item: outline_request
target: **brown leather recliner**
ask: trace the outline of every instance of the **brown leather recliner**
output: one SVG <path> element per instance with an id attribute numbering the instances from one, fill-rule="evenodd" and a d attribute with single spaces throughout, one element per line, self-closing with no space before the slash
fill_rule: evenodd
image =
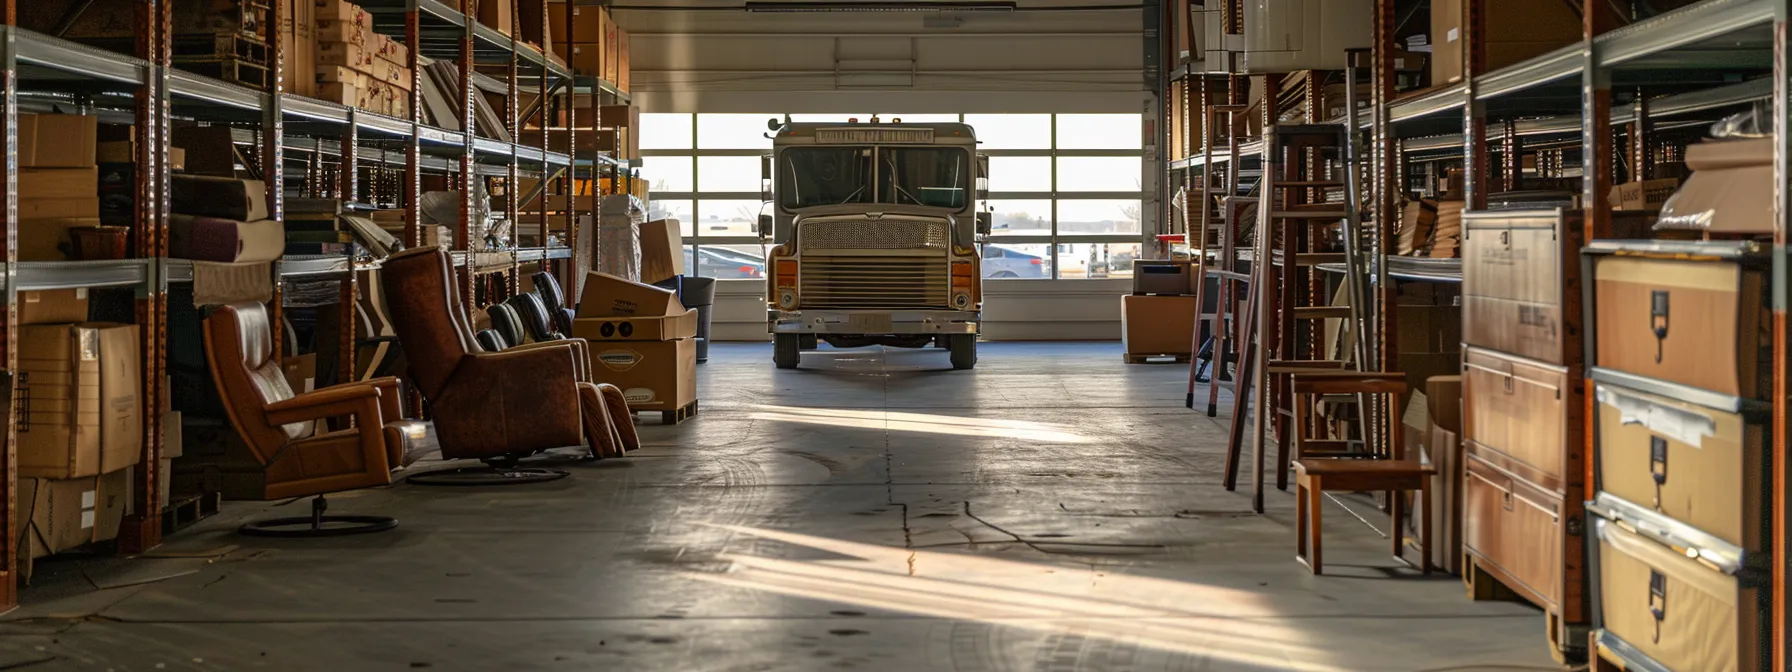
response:
<path id="1" fill-rule="evenodd" d="M 400 413 L 400 390 L 397 378 L 384 378 L 333 386 L 301 394 L 293 393 L 273 352 L 273 332 L 265 305 L 252 302 L 220 306 L 205 319 L 204 337 L 208 363 L 230 419 L 252 452 L 266 466 L 266 497 L 270 499 L 316 495 L 312 517 L 275 519 L 244 525 L 242 533 L 269 536 L 311 536 L 379 531 L 396 526 L 391 518 L 375 516 L 324 516 L 323 494 L 389 484 L 392 470 L 405 460 L 410 439 L 420 435 L 421 424 L 404 420 Z M 353 417 L 354 428 L 317 432 L 318 420 Z"/>
<path id="2" fill-rule="evenodd" d="M 383 262 L 380 274 L 387 307 L 408 362 L 413 382 L 430 403 L 444 459 L 472 458 L 501 463 L 551 448 L 582 445 L 587 437 L 595 457 L 613 457 L 639 446 L 634 426 L 620 388 L 591 382 L 589 357 L 584 340 L 571 339 L 533 343 L 490 353 L 478 345 L 463 307 L 449 254 L 436 247 L 420 247 L 394 254 Z"/>

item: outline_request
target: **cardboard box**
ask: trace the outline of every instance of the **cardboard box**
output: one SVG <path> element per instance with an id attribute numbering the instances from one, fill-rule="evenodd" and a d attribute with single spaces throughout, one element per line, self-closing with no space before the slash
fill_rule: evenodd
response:
<path id="1" fill-rule="evenodd" d="M 620 152 L 619 135 L 614 129 L 585 130 L 582 129 L 572 136 L 571 142 L 576 142 L 574 149 L 580 152 Z M 569 145 L 569 131 L 562 129 L 552 129 L 546 132 L 549 150 L 563 153 Z M 527 146 L 539 147 L 543 141 L 543 131 L 539 129 L 524 129 L 517 134 L 517 143 Z"/>
<path id="2" fill-rule="evenodd" d="M 281 0 L 284 4 L 282 15 L 281 30 L 285 48 L 282 74 L 284 90 L 302 96 L 314 96 L 317 58 L 318 33 L 317 3 L 313 0 Z"/>
<path id="3" fill-rule="evenodd" d="M 603 42 L 604 26 L 608 19 L 608 10 L 602 7 L 579 5 L 572 6 L 571 26 L 574 33 L 569 35 L 567 31 L 569 25 L 566 10 L 566 4 L 558 2 L 550 2 L 547 7 L 547 15 L 552 43 L 557 46 L 576 43 L 591 44 L 599 44 Z"/>
<path id="4" fill-rule="evenodd" d="M 479 22 L 507 36 L 513 35 L 514 28 L 511 0 L 477 0 L 477 18 Z"/>
<path id="5" fill-rule="evenodd" d="M 172 484 L 174 479 L 173 474 L 173 460 L 169 458 L 161 458 L 158 462 L 159 475 L 157 479 L 158 495 L 158 510 L 166 510 L 171 503 Z"/>
<path id="6" fill-rule="evenodd" d="M 284 358 L 282 362 L 282 370 L 291 390 L 296 394 L 300 394 L 314 390 L 317 371 L 317 360 L 315 352 Z"/>
<path id="7" fill-rule="evenodd" d="M 1480 39 L 1484 39 L 1487 72 L 1535 57 L 1583 39 L 1582 19 L 1570 6 L 1557 0 L 1500 0 L 1484 4 L 1484 31 Z M 1464 13 L 1463 0 L 1437 0 L 1431 3 L 1432 86 L 1440 86 L 1461 80 L 1464 69 L 1464 40 L 1467 35 L 1463 25 Z"/>
<path id="8" fill-rule="evenodd" d="M 631 90 L 631 76 L 630 37 L 628 31 L 619 27 L 617 31 L 617 55 L 618 63 L 617 76 L 615 83 L 620 91 L 628 94 Z"/>
<path id="9" fill-rule="evenodd" d="M 630 409 L 670 411 L 682 408 L 696 400 L 696 351 L 694 339 L 686 338 L 670 341 L 629 341 L 592 343 L 595 358 L 594 377 L 600 382 L 613 384 L 622 389 Z"/>
<path id="10" fill-rule="evenodd" d="M 96 227 L 102 224 L 101 220 L 97 217 L 45 218 L 22 219 L 18 228 L 19 261 L 58 261 L 68 259 L 63 247 L 69 242 L 68 229 L 79 227 Z"/>
<path id="11" fill-rule="evenodd" d="M 1428 378 L 1425 384 L 1428 416 L 1431 424 L 1456 434 L 1460 434 L 1462 430 L 1463 416 L 1462 402 L 1463 396 L 1463 381 L 1461 375 L 1447 375 Z"/>
<path id="12" fill-rule="evenodd" d="M 367 26 L 372 26 L 372 16 L 361 7 L 347 0 L 314 0 L 313 18 L 317 21 L 344 21 Z"/>
<path id="13" fill-rule="evenodd" d="M 22 221 L 42 219 L 77 218 L 98 218 L 101 210 L 100 200 L 97 195 L 77 198 L 35 198 L 21 196 L 19 204 L 19 216 Z"/>
<path id="14" fill-rule="evenodd" d="M 1190 260 L 1154 260 L 1138 260 L 1134 262 L 1133 287 L 1131 291 L 1135 294 L 1182 295 L 1193 295 L 1197 286 L 1195 279 L 1195 263 Z"/>
<path id="15" fill-rule="evenodd" d="M 91 544 L 115 539 L 130 503 L 133 471 L 127 468 L 101 475 L 69 479 L 20 478 L 17 499 L 20 528 L 19 552 L 21 557 L 34 559 L 79 548 Z M 29 568 L 22 562 L 20 570 L 28 575 Z"/>
<path id="16" fill-rule="evenodd" d="M 1772 139 L 1766 138 L 1756 140 L 1703 142 L 1689 146 L 1686 151 L 1686 163 L 1693 172 L 1684 185 L 1661 205 L 1659 227 L 1715 233 L 1769 234 L 1773 231 L 1773 198 Z"/>
<path id="17" fill-rule="evenodd" d="M 598 317 L 663 317 L 683 314 L 687 309 L 679 302 L 674 291 L 598 272 L 588 272 L 581 293 L 576 316 L 581 318 Z"/>
<path id="18" fill-rule="evenodd" d="M 32 325 L 19 328 L 19 373 L 16 392 L 19 474 L 26 477 L 73 478 L 96 475 L 138 464 L 143 440 L 136 326 L 84 322 L 78 325 Z"/>
<path id="19" fill-rule="evenodd" d="M 1679 187 L 1679 180 L 1671 178 L 1629 182 L 1612 187 L 1607 197 L 1613 210 L 1655 210 L 1660 208 L 1675 192 Z M 1769 183 L 1772 175 L 1768 175 Z"/>
<path id="20" fill-rule="evenodd" d="M 21 113 L 17 115 L 18 133 L 18 164 L 20 168 L 81 168 L 95 165 L 97 154 L 97 117 L 86 115 Z"/>
<path id="21" fill-rule="evenodd" d="M 58 290 L 20 291 L 18 295 L 19 325 L 67 324 L 87 322 L 89 313 L 89 301 L 87 288 Z"/>
<path id="22" fill-rule="evenodd" d="M 684 255 L 679 221 L 675 219 L 662 219 L 647 222 L 639 227 L 641 263 L 640 272 L 642 281 L 651 284 L 685 274 Z"/>
<path id="23" fill-rule="evenodd" d="M 672 316 L 627 318 L 609 317 L 575 318 L 570 336 L 591 341 L 664 341 L 695 337 L 697 330 L 697 310 L 688 308 L 684 313 Z"/>
<path id="24" fill-rule="evenodd" d="M 97 199 L 98 189 L 98 170 L 95 165 L 85 167 L 71 168 L 22 168 L 18 173 L 18 190 L 21 200 L 34 199 Z M 88 157 L 96 156 L 90 146 Z"/>
<path id="25" fill-rule="evenodd" d="M 1125 353 L 1133 356 L 1190 355 L 1193 351 L 1193 332 L 1196 312 L 1195 299 L 1191 296 L 1126 295 L 1122 297 L 1122 340 Z"/>
<path id="26" fill-rule="evenodd" d="M 566 59 L 568 67 L 578 74 L 600 77 L 604 69 L 604 45 L 600 43 L 582 43 L 569 45 L 562 47 L 561 55 Z"/>
<path id="27" fill-rule="evenodd" d="M 1398 351 L 1404 353 L 1460 353 L 1462 337 L 1462 318 L 1460 306 L 1430 306 L 1398 305 L 1396 314 L 1397 342 Z"/>

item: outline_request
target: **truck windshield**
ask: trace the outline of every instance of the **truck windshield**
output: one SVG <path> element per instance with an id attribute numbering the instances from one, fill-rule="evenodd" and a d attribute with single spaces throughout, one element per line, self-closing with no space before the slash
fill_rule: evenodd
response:
<path id="1" fill-rule="evenodd" d="M 932 206 L 957 210 L 965 207 L 969 177 L 968 154 L 960 147 L 792 147 L 781 154 L 778 179 L 779 204 L 786 209 L 848 204 L 874 203 Z"/>

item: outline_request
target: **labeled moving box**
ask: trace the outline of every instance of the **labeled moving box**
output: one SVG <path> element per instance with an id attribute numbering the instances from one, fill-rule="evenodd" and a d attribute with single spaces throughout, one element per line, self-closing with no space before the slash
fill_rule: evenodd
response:
<path id="1" fill-rule="evenodd" d="M 630 407 L 639 410 L 677 411 L 697 401 L 695 385 L 697 310 L 684 308 L 672 291 L 593 271 L 587 275 L 571 336 L 589 340 L 594 357 L 593 372 L 597 382 L 613 384 L 622 389 Z"/>
<path id="2" fill-rule="evenodd" d="M 19 330 L 19 352 L 15 397 L 20 477 L 73 478 L 100 475 L 137 464 L 141 457 L 142 427 L 137 339 L 137 326 L 88 323 L 84 324 L 22 326 Z"/>
<path id="3" fill-rule="evenodd" d="M 18 481 L 17 501 L 20 526 L 17 550 L 21 559 L 33 559 L 116 538 L 131 498 L 132 474 L 131 469 L 121 469 L 104 475 L 60 480 L 21 477 Z M 20 562 L 18 570 L 29 579 L 30 563 Z"/>

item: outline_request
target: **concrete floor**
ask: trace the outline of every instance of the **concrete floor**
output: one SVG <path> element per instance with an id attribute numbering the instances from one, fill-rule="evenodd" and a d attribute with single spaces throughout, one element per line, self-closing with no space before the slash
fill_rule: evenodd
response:
<path id="1" fill-rule="evenodd" d="M 1216 421 L 1182 407 L 1186 366 L 1122 364 L 1118 344 L 986 344 L 975 372 L 950 372 L 944 351 L 824 351 L 808 355 L 800 371 L 774 371 L 768 345 L 718 345 L 700 374 L 703 415 L 679 427 L 643 426 L 646 448 L 628 459 L 563 463 L 573 477 L 541 486 L 438 490 L 404 485 L 332 496 L 332 511 L 390 514 L 402 524 L 389 534 L 315 541 L 255 541 L 231 533 L 245 518 L 302 514 L 306 503 L 228 503 L 224 514 L 172 537 L 150 557 L 47 561 L 0 628 L 0 669 L 59 670 L 960 670 L 1176 670 L 1551 670 L 1541 614 L 1527 605 L 1469 602 L 1455 577 L 1420 578 L 1387 558 L 1384 538 L 1338 509 L 1327 517 L 1327 577 L 1313 577 L 1293 560 L 1292 495 L 1270 490 L 1268 515 L 1250 514 L 1248 496 L 1220 488 L 1226 412 Z"/>

